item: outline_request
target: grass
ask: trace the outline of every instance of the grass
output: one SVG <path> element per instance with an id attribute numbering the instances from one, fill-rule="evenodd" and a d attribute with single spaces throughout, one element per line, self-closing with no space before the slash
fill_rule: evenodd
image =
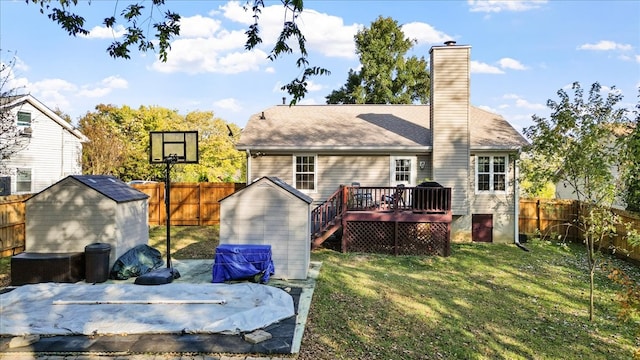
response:
<path id="1" fill-rule="evenodd" d="M 312 259 L 323 262 L 301 348 L 300 359 L 565 359 L 630 359 L 639 345 L 640 318 L 625 322 L 617 318 L 619 307 L 615 300 L 617 287 L 602 272 L 598 273 L 596 320 L 590 323 L 588 319 L 588 278 L 582 246 L 562 247 L 554 244 L 535 242 L 527 245 L 532 251 L 525 252 L 512 245 L 454 244 L 451 257 L 399 257 L 365 254 L 343 254 L 325 250 L 312 253 Z M 626 268 L 636 279 L 640 278 L 640 269 L 610 258 L 611 263 Z"/>
<path id="2" fill-rule="evenodd" d="M 170 233 L 171 257 L 177 259 L 213 259 L 216 247 L 219 243 L 219 226 L 171 226 Z M 166 226 L 152 226 L 149 232 L 149 246 L 153 247 L 160 251 L 163 257 L 165 257 L 167 248 L 166 239 Z"/>
<path id="3" fill-rule="evenodd" d="M 620 289 L 608 279 L 604 271 L 597 272 L 596 315 L 594 322 L 588 322 L 588 275 L 583 247 L 577 245 L 563 246 L 546 242 L 534 241 L 526 245 L 531 251 L 525 252 L 512 245 L 484 244 L 453 244 L 451 257 L 388 256 L 369 254 L 344 254 L 328 250 L 312 252 L 312 260 L 323 262 L 313 299 L 298 359 L 605 359 L 630 359 L 640 346 L 640 319 L 620 320 L 617 315 L 620 309 L 616 294 Z M 218 227 L 175 227 L 171 227 L 171 253 L 175 259 L 203 258 L 211 260 L 218 242 Z M 164 253 L 166 248 L 166 227 L 151 227 L 149 244 Z M 608 264 L 623 268 L 632 278 L 640 279 L 640 268 L 607 256 Z M 0 273 L 7 270 L 2 259 L 0 263 Z"/>

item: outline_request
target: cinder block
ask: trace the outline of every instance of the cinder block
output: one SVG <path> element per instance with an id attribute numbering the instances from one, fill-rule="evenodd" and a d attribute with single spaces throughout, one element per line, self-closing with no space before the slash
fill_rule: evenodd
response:
<path id="1" fill-rule="evenodd" d="M 255 344 L 268 340 L 272 338 L 271 334 L 263 330 L 257 330 L 252 333 L 246 334 L 244 336 L 244 340 L 250 343 Z"/>

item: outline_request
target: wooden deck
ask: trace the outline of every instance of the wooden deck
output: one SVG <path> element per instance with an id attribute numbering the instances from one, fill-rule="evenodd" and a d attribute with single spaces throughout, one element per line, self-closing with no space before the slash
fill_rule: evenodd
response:
<path id="1" fill-rule="evenodd" d="M 449 239 L 452 216 L 451 209 L 451 189 L 439 187 L 375 187 L 341 186 L 327 201 L 312 211 L 312 247 L 316 248 L 339 229 L 343 229 L 342 244 L 342 251 L 363 251 L 399 254 L 410 253 L 410 254 L 435 253 L 446 256 L 449 252 Z"/>

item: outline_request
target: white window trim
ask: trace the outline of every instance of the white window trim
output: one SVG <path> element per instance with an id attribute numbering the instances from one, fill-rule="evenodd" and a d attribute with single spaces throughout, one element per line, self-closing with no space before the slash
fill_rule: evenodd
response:
<path id="1" fill-rule="evenodd" d="M 16 173 L 14 178 L 13 179 L 13 189 L 12 193 L 17 194 L 25 194 L 32 193 L 34 188 L 34 169 L 31 167 L 18 167 L 20 168 L 16 168 Z M 29 170 L 30 172 L 31 179 L 30 180 L 30 189 L 27 191 L 18 191 L 18 171 L 21 170 Z"/>
<path id="2" fill-rule="evenodd" d="M 507 155 L 478 154 L 477 154 L 476 154 L 473 168 L 474 170 L 474 178 L 475 194 L 504 194 L 508 193 L 509 189 L 509 156 Z M 494 183 L 494 170 L 493 172 L 494 158 L 497 157 L 504 158 L 505 162 L 505 189 L 497 191 L 493 189 Z M 478 157 L 489 157 L 489 182 L 490 190 L 479 190 L 478 183 L 479 178 L 478 167 Z"/>
<path id="3" fill-rule="evenodd" d="M 298 189 L 300 191 L 304 193 L 318 193 L 318 158 L 317 154 L 302 153 L 292 154 L 292 186 L 297 189 L 297 184 L 296 179 L 296 157 L 300 156 L 313 157 L 314 161 L 314 181 L 313 190 L 303 189 Z"/>
<path id="4" fill-rule="evenodd" d="M 400 184 L 404 184 L 406 186 L 413 186 L 416 184 L 417 172 L 417 157 L 413 156 L 401 155 L 391 155 L 389 164 L 390 174 L 389 182 L 391 187 L 394 187 Z M 410 176 L 409 175 L 410 180 L 407 182 L 396 182 L 395 177 L 395 164 L 396 160 L 401 160 L 403 159 L 407 159 L 411 161 Z"/>

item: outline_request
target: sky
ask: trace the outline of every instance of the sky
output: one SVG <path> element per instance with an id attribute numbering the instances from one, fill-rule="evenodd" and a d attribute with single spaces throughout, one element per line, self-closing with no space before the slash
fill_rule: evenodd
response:
<path id="1" fill-rule="evenodd" d="M 307 0 L 297 22 L 306 38 L 310 63 L 330 70 L 331 75 L 313 78 L 308 85 L 309 92 L 299 104 L 325 104 L 327 94 L 345 84 L 349 69 L 359 69 L 359 60 L 355 52 L 354 35 L 381 16 L 396 20 L 408 38 L 416 40 L 416 44 L 409 54 L 429 59 L 429 49 L 450 40 L 471 47 L 471 104 L 501 115 L 519 131 L 532 124 L 531 115 L 549 117 L 548 99 L 557 100 L 557 90 L 569 91 L 572 83 L 578 81 L 586 92 L 595 81 L 602 85 L 603 93 L 618 91 L 624 96 L 621 106 L 631 110 L 638 101 L 640 82 L 640 1 L 552 1 L 542 0 L 508 1 L 423 1 Z M 301 74 L 295 63 L 298 53 L 272 62 L 267 57 L 273 46 L 285 15 L 280 1 L 266 1 L 260 19 L 263 43 L 251 52 L 245 51 L 245 32 L 252 21 L 252 14 L 243 10 L 244 1 L 188 0 L 167 0 L 161 11 L 171 10 L 182 15 L 180 36 L 172 40 L 167 62 L 158 61 L 157 53 L 132 51 L 130 59 L 112 59 L 106 50 L 113 40 L 120 40 L 124 28 L 107 29 L 102 24 L 103 18 L 119 14 L 130 1 L 94 0 L 90 2 L 80 0 L 75 10 L 86 19 L 85 26 L 91 33 L 87 36 L 72 37 L 39 11 L 39 7 L 21 0 L 0 0 L 0 60 L 5 64 L 15 59 L 8 86 L 30 94 L 52 109 L 60 109 L 76 121 L 99 104 L 127 105 L 131 107 L 158 106 L 176 110 L 184 115 L 192 111 L 212 111 L 216 116 L 243 128 L 251 115 L 291 98 L 279 88 Z M 148 9 L 151 0 L 140 0 Z M 157 10 L 148 15 L 158 17 Z"/>

